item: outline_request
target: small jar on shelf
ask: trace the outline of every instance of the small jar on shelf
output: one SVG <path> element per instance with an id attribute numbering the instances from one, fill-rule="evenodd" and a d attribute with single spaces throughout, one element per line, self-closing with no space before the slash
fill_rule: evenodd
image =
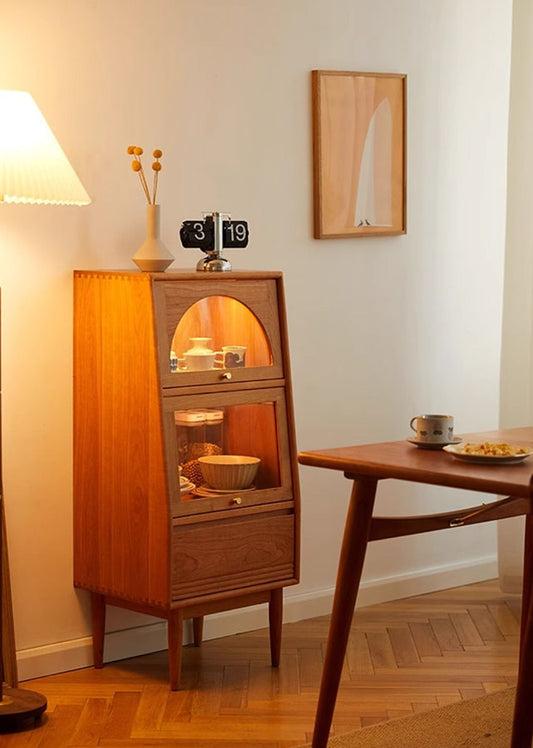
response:
<path id="1" fill-rule="evenodd" d="M 223 453 L 223 442 L 224 412 L 220 409 L 207 409 L 203 410 L 189 410 L 175 411 L 174 415 L 176 427 L 176 433 L 179 465 L 182 473 L 186 478 L 197 486 L 204 483 L 198 460 L 199 457 L 221 454 Z"/>

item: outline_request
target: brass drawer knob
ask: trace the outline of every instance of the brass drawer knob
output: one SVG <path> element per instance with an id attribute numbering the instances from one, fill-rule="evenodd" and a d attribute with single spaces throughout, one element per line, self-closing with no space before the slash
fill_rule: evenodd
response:
<path id="1" fill-rule="evenodd" d="M 232 499 L 232 503 L 235 505 L 240 506 L 242 503 L 242 498 L 240 497 L 236 497 Z"/>
<path id="2" fill-rule="evenodd" d="M 232 376 L 231 372 L 227 371 L 221 375 L 221 378 L 227 380 L 231 380 Z"/>

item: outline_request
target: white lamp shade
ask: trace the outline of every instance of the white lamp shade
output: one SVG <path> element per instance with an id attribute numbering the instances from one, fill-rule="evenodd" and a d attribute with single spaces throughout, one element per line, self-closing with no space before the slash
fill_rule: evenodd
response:
<path id="1" fill-rule="evenodd" d="M 72 205 L 88 205 L 91 200 L 32 97 L 29 93 L 18 91 L 0 90 L 0 202 Z"/>

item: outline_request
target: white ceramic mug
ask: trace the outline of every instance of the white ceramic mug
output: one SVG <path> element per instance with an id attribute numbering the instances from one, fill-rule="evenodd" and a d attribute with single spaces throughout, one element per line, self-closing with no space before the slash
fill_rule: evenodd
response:
<path id="1" fill-rule="evenodd" d="M 417 440 L 422 442 L 437 443 L 449 443 L 453 441 L 454 437 L 454 419 L 452 415 L 432 414 L 425 414 L 412 417 L 410 424 L 410 428 L 415 431 Z"/>
<path id="2" fill-rule="evenodd" d="M 216 363 L 223 368 L 239 368 L 245 366 L 246 352 L 247 346 L 231 345 L 229 346 L 223 346 L 221 351 L 218 351 L 216 355 Z"/>

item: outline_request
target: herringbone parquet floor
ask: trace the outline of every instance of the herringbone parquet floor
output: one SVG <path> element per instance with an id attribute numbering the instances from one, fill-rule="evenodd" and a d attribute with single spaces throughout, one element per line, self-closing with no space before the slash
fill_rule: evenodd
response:
<path id="1" fill-rule="evenodd" d="M 108 748 L 287 748 L 305 743 L 311 736 L 329 620 L 329 616 L 284 625 L 281 666 L 277 670 L 270 667 L 267 629 L 205 642 L 201 648 L 187 647 L 184 656 L 182 691 L 169 692 L 166 651 L 104 666 L 103 670 L 86 669 L 43 678 L 22 685 L 47 695 L 48 709 L 41 725 L 29 731 L 0 736 L 1 748 L 61 748 L 65 746 L 104 746 Z M 515 682 L 519 626 L 519 600 L 501 593 L 495 580 L 356 610 L 334 720 L 335 734 L 342 734 L 368 724 L 470 698 L 507 687 Z"/>

